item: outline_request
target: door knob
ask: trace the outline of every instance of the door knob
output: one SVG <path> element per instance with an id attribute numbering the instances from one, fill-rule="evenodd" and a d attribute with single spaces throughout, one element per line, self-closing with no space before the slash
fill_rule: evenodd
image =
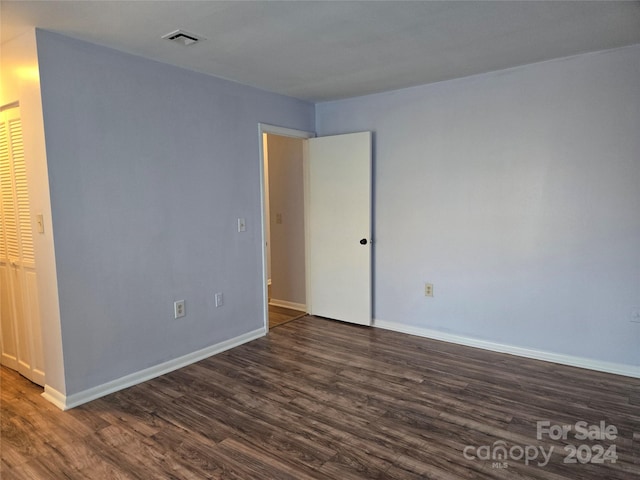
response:
<path id="1" fill-rule="evenodd" d="M 362 245 L 366 245 L 368 242 L 366 238 L 364 238 L 360 240 L 360 244 Z"/>

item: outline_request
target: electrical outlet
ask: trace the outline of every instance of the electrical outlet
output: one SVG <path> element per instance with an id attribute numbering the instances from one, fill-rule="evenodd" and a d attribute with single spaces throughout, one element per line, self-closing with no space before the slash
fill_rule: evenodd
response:
<path id="1" fill-rule="evenodd" d="M 433 288 L 433 284 L 429 283 L 425 283 L 424 290 L 424 295 L 427 297 L 433 297 L 434 295 Z"/>
<path id="2" fill-rule="evenodd" d="M 215 306 L 217 307 L 219 307 L 223 306 L 223 293 L 216 293 L 215 296 Z"/>
<path id="3" fill-rule="evenodd" d="M 174 318 L 177 319 L 185 316 L 186 315 L 185 306 L 185 301 L 183 300 L 179 300 L 174 302 Z"/>
<path id="4" fill-rule="evenodd" d="M 246 223 L 245 218 L 238 218 L 237 223 L 238 232 L 245 232 L 246 230 Z"/>

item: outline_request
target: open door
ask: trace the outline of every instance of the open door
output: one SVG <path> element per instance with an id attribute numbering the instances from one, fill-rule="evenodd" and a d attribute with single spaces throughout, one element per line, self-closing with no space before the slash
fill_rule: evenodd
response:
<path id="1" fill-rule="evenodd" d="M 370 325 L 372 321 L 371 246 L 371 132 L 357 133 L 309 139 L 307 155 L 307 184 L 305 190 L 308 209 L 307 224 L 307 306 L 310 314 L 362 325 Z"/>

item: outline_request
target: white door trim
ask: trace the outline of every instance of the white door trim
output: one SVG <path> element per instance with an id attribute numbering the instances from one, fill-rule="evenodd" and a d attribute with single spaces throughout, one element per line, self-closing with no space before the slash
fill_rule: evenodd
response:
<path id="1" fill-rule="evenodd" d="M 258 123 L 259 145 L 260 190 L 261 208 L 261 230 L 262 252 L 262 277 L 263 299 L 263 318 L 265 331 L 268 332 L 268 291 L 267 282 L 268 278 L 266 237 L 267 233 L 267 208 L 265 184 L 264 153 L 263 134 L 271 134 L 295 138 L 304 139 L 312 138 L 317 135 L 313 132 L 303 131 L 273 125 L 265 123 Z M 305 174 L 305 186 L 304 184 L 305 198 L 304 213 L 306 219 L 308 210 L 307 198 L 306 173 Z M 305 273 L 306 290 L 308 293 L 308 273 Z M 307 253 L 308 249 L 305 249 L 305 266 L 308 265 Z M 306 220 L 305 223 L 305 243 L 307 242 L 306 227 Z M 306 303 L 309 304 L 308 298 Z M 308 272 L 308 268 L 304 270 Z"/>

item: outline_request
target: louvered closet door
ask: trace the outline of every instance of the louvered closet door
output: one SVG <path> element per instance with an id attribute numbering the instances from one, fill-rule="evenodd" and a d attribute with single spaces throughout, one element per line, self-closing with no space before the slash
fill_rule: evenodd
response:
<path id="1" fill-rule="evenodd" d="M 27 173 L 24 151 L 22 131 L 18 108 L 12 108 L 2 112 L 0 124 L 0 311 L 0 340 L 2 364 L 14 369 L 36 383 L 44 385 L 44 367 L 40 315 L 38 304 L 36 268 L 32 221 L 27 184 Z"/>

